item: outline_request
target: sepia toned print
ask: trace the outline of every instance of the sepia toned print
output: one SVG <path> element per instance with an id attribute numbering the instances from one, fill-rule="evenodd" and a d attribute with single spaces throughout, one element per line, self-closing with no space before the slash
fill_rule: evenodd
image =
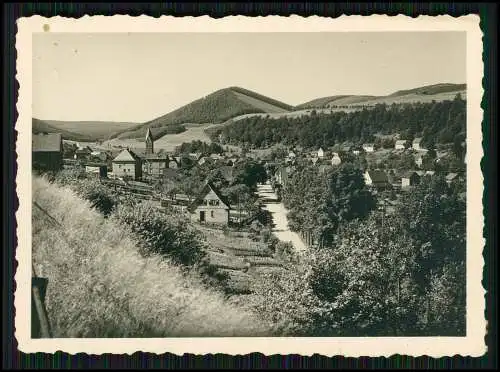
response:
<path id="1" fill-rule="evenodd" d="M 16 336 L 22 351 L 112 352 L 237 353 L 261 352 L 360 356 L 415 355 L 482 355 L 485 351 L 484 290 L 481 285 L 483 262 L 481 145 L 482 49 L 478 17 L 371 17 L 309 18 L 166 18 L 92 17 L 77 20 L 35 17 L 20 20 L 17 40 L 19 93 L 17 192 L 20 200 L 17 255 Z"/>

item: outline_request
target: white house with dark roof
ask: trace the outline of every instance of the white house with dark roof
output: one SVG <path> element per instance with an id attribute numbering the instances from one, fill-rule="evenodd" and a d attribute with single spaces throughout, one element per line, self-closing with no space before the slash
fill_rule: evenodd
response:
<path id="1" fill-rule="evenodd" d="M 404 150 L 405 148 L 406 142 L 408 141 L 404 140 L 396 140 L 395 143 L 395 149 L 398 150 Z"/>
<path id="2" fill-rule="evenodd" d="M 201 193 L 200 194 L 189 207 L 189 211 L 191 215 L 192 220 L 201 224 L 206 224 L 229 225 L 229 213 L 231 208 L 227 200 L 212 183 L 206 183 Z"/>
<path id="3" fill-rule="evenodd" d="M 424 149 L 421 146 L 421 142 L 422 138 L 415 138 L 412 143 L 412 148 L 417 151 L 420 151 Z"/>
<path id="4" fill-rule="evenodd" d="M 342 162 L 342 161 L 338 153 L 334 151 L 331 161 L 332 166 L 337 166 L 341 164 Z"/>
<path id="5" fill-rule="evenodd" d="M 113 175 L 116 177 L 129 177 L 134 180 L 140 180 L 142 177 L 142 163 L 140 157 L 133 152 L 132 150 L 128 149 L 123 149 L 112 161 L 112 165 Z"/>
<path id="6" fill-rule="evenodd" d="M 372 143 L 366 143 L 362 145 L 363 150 L 368 153 L 370 153 L 374 152 L 374 144 Z"/>
<path id="7" fill-rule="evenodd" d="M 380 170 L 368 170 L 364 173 L 364 177 L 365 183 L 366 185 L 371 186 L 378 188 L 384 188 L 389 186 L 390 185 L 389 180 L 387 175 L 384 171 Z"/>

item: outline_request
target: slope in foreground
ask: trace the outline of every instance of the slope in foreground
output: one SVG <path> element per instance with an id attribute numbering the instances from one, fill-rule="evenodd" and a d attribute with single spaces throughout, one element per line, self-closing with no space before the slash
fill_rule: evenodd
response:
<path id="1" fill-rule="evenodd" d="M 137 239 L 121 226 L 90 209 L 90 204 L 80 199 L 70 190 L 54 186 L 44 179 L 33 178 L 33 200 L 60 223 L 61 227 L 56 226 L 44 212 L 33 207 L 32 225 L 33 263 L 38 275 L 49 278 L 46 301 L 53 337 L 143 337 L 258 336 L 269 335 L 269 328 L 253 314 L 233 305 L 228 304 L 220 294 L 203 286 L 195 274 L 183 275 L 178 267 L 157 257 L 144 258 L 137 253 Z"/>

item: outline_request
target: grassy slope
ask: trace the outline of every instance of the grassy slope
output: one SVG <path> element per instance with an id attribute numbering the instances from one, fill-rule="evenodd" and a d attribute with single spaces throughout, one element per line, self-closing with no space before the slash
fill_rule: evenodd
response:
<path id="1" fill-rule="evenodd" d="M 33 199 L 63 225 L 62 230 L 52 225 L 46 216 L 33 207 L 33 259 L 38 275 L 48 277 L 47 307 L 54 337 L 149 337 L 202 336 L 253 336 L 269 334 L 269 328 L 252 314 L 225 301 L 220 293 L 204 288 L 195 275 L 183 276 L 177 267 L 156 257 L 144 258 L 138 254 L 134 236 L 110 220 L 106 220 L 98 213 L 89 208 L 89 204 L 76 197 L 70 190 L 58 188 L 39 178 L 33 178 Z"/>
<path id="2" fill-rule="evenodd" d="M 272 112 L 285 112 L 292 107 L 278 101 L 238 87 L 232 87 L 219 90 L 203 98 L 194 101 L 178 109 L 158 118 L 118 134 L 117 137 L 121 139 L 134 138 L 140 138 L 144 137 L 148 127 L 159 128 L 164 128 L 174 124 L 195 123 L 199 124 L 214 123 L 219 123 L 235 116 L 247 113 Z"/>
<path id="3" fill-rule="evenodd" d="M 120 132 L 132 127 L 137 126 L 137 123 L 123 122 L 97 121 L 67 121 L 45 120 L 43 121 L 56 128 L 89 136 L 98 139 L 107 139 L 111 135 L 117 132 Z"/>
<path id="4" fill-rule="evenodd" d="M 42 120 L 37 119 L 32 117 L 32 132 L 35 134 L 42 132 L 51 133 L 61 133 L 64 139 L 76 141 L 91 141 L 94 139 L 89 136 L 81 133 L 76 133 L 56 127 Z"/>

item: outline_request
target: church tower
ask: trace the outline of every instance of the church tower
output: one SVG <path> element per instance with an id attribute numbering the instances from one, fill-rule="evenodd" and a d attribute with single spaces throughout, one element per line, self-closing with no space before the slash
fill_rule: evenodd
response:
<path id="1" fill-rule="evenodd" d="M 154 152 L 153 141 L 154 143 L 153 138 L 150 128 L 148 128 L 146 135 L 146 141 L 145 139 L 146 145 L 146 155 L 152 155 Z"/>

